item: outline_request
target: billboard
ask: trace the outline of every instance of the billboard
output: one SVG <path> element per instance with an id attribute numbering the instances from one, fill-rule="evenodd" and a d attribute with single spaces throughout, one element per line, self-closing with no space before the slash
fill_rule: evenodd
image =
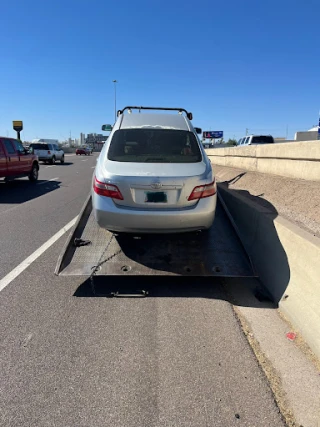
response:
<path id="1" fill-rule="evenodd" d="M 13 121 L 13 129 L 18 132 L 22 131 L 23 129 L 23 122 L 21 121 Z"/>
<path id="2" fill-rule="evenodd" d="M 223 131 L 204 131 L 203 134 L 203 138 L 210 139 L 214 139 L 223 138 Z"/>

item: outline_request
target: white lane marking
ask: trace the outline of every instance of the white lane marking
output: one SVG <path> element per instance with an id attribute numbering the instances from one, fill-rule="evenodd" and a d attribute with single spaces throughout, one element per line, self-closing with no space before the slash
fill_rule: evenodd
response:
<path id="1" fill-rule="evenodd" d="M 52 178 L 52 179 L 41 182 L 36 185 L 42 185 L 47 183 L 51 181 L 54 181 L 59 179 L 59 177 L 55 177 L 57 178 Z"/>
<path id="2" fill-rule="evenodd" d="M 46 168 L 52 168 L 54 166 L 46 166 Z"/>
<path id="3" fill-rule="evenodd" d="M 88 160 L 86 159 L 85 159 L 81 161 L 83 161 L 84 162 Z"/>
<path id="4" fill-rule="evenodd" d="M 28 257 L 3 278 L 0 281 L 0 292 L 17 277 L 27 268 L 40 256 L 72 227 L 76 223 L 78 216 L 77 216 L 66 225 L 46 242 Z"/>
<path id="5" fill-rule="evenodd" d="M 90 168 L 95 168 L 97 166 L 93 166 Z"/>
<path id="6" fill-rule="evenodd" d="M 64 154 L 65 157 L 74 156 L 77 154 Z"/>

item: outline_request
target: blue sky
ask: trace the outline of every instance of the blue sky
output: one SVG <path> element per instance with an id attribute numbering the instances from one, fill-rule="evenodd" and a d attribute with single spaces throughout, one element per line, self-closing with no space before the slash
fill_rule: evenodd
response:
<path id="1" fill-rule="evenodd" d="M 195 125 L 207 130 L 224 130 L 226 138 L 243 136 L 247 127 L 250 133 L 268 132 L 276 136 L 285 136 L 287 126 L 291 138 L 295 131 L 307 129 L 316 124 L 320 105 L 320 4 L 319 0 L 270 0 L 262 2 L 256 0 L 190 1 L 165 0 L 146 1 L 58 0 L 50 1 L 6 0 L 1 4 L 0 27 L 0 135 L 15 136 L 11 120 L 24 120 L 23 140 L 30 140 L 37 137 L 62 139 L 79 136 L 80 132 L 100 132 L 102 123 L 112 123 L 114 118 L 114 90 L 112 80 L 117 79 L 117 106 L 134 105 L 181 106 L 193 112 Z"/>

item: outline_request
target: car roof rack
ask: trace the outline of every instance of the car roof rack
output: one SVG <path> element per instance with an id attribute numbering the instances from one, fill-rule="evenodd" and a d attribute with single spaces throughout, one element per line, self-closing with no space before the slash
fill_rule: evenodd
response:
<path id="1" fill-rule="evenodd" d="M 167 107 L 169 108 L 163 107 L 152 107 L 134 106 L 127 106 L 122 109 L 117 111 L 117 116 L 124 113 L 125 110 L 130 110 L 134 109 L 141 110 L 157 110 L 172 111 L 185 112 L 188 119 L 191 120 L 192 120 L 193 116 L 192 113 L 183 108 L 173 108 Z"/>

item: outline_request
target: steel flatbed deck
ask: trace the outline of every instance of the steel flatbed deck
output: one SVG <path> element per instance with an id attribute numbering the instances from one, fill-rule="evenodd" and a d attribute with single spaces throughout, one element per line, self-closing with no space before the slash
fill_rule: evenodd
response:
<path id="1" fill-rule="evenodd" d="M 99 227 L 93 216 L 91 198 L 89 197 L 86 202 L 59 258 L 55 272 L 58 275 L 92 276 L 93 270 L 95 276 L 194 276 L 251 277 L 255 276 L 250 259 L 241 241 L 236 227 L 221 198 L 218 199 L 215 221 L 211 229 L 206 232 L 189 233 L 168 235 L 117 235 Z M 79 242 L 86 245 L 79 247 Z"/>

